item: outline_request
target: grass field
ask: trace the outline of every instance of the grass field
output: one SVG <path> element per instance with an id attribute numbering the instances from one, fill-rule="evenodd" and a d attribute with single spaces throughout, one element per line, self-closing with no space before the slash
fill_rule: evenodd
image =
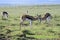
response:
<path id="1" fill-rule="evenodd" d="M 58 40 L 59 39 L 60 40 L 59 37 L 60 39 L 60 5 L 44 5 L 38 6 L 39 5 L 35 6 L 17 6 L 11 7 L 13 6 L 0 7 L 0 30 L 0 34 L 5 34 L 7 36 L 8 35 L 13 37 L 9 38 L 12 40 L 19 40 L 16 38 L 20 38 L 19 37 L 15 35 L 21 35 L 23 30 L 28 30 L 35 34 L 36 35 L 27 35 L 27 37 L 33 37 L 39 40 L 41 39 L 42 40 L 47 40 L 45 39 L 49 40 L 47 39 L 53 40 L 54 39 Z M 27 26 L 25 26 L 21 27 L 21 31 L 20 28 L 20 23 L 19 25 L 20 21 L 20 17 L 24 14 L 25 14 L 28 9 L 28 12 L 29 10 L 28 15 L 36 16 L 36 14 L 42 14 L 40 15 L 44 16 L 44 14 L 48 12 L 51 13 L 51 14 L 53 17 L 50 23 L 50 25 L 46 26 L 48 25 L 43 23 L 45 22 L 43 22 L 39 24 L 36 23 L 40 23 L 38 21 L 34 21 L 32 25 L 32 29 L 29 25 Z M 9 17 L 8 20 L 2 20 L 2 15 L 1 14 L 3 11 L 7 11 L 9 13 Z M 6 30 L 10 30 L 13 31 L 7 34 L 6 32 L 8 31 Z M 27 21 L 24 23 L 29 23 Z M 28 40 L 28 39 L 27 38 L 27 40 Z"/>

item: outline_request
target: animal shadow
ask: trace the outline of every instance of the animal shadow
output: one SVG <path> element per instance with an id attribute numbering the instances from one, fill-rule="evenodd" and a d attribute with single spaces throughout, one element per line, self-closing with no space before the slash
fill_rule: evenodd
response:
<path id="1" fill-rule="evenodd" d="M 18 35 L 20 37 L 16 39 L 19 40 L 28 40 L 37 39 L 31 36 L 31 37 L 26 36 L 27 34 L 30 35 L 34 35 L 36 34 L 32 33 L 28 30 L 23 30 L 22 33 L 24 34 Z"/>
<path id="2" fill-rule="evenodd" d="M 60 24 L 56 24 L 56 26 L 60 26 Z"/>

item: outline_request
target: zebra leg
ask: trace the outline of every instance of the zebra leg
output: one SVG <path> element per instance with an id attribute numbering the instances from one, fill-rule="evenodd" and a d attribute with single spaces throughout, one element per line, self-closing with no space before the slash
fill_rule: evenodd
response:
<path id="1" fill-rule="evenodd" d="M 46 18 L 44 24 L 48 24 L 48 18 Z"/>
<path id="2" fill-rule="evenodd" d="M 23 25 L 23 22 L 25 21 L 21 20 L 20 25 Z"/>
<path id="3" fill-rule="evenodd" d="M 50 24 L 51 17 L 49 17 L 46 19 L 48 25 L 49 24 Z"/>
<path id="4" fill-rule="evenodd" d="M 21 20 L 20 25 L 20 31 L 21 29 L 21 28 L 23 24 L 23 22 L 25 21 Z"/>
<path id="5" fill-rule="evenodd" d="M 41 23 L 42 18 L 41 20 L 41 18 L 37 20 L 39 20 L 39 23 Z"/>
<path id="6" fill-rule="evenodd" d="M 30 27 L 32 24 L 32 20 L 30 20 Z"/>

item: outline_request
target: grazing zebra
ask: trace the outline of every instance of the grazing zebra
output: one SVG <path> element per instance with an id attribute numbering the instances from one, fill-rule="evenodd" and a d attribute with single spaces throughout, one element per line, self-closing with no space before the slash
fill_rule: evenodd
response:
<path id="1" fill-rule="evenodd" d="M 35 17 L 28 15 L 23 15 L 21 18 L 21 20 L 20 25 L 24 23 L 23 22 L 26 20 L 29 20 L 30 22 L 30 27 L 32 25 L 32 21 L 38 20 L 39 18 L 39 16 Z"/>
<path id="2" fill-rule="evenodd" d="M 43 18 L 42 16 L 41 18 L 41 14 L 40 17 L 40 23 L 42 20 L 46 20 L 44 21 L 49 24 L 52 17 L 50 13 L 46 13 Z"/>
<path id="3" fill-rule="evenodd" d="M 3 20 L 8 19 L 8 13 L 4 11 L 2 14 L 2 18 Z"/>

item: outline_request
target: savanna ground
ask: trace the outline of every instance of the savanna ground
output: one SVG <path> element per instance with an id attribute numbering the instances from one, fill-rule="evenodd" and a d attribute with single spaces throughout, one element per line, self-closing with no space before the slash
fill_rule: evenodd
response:
<path id="1" fill-rule="evenodd" d="M 15 7 L 10 6 L 0 7 L 0 35 L 1 34 L 4 34 L 6 38 L 7 35 L 11 37 L 9 38 L 12 40 L 23 40 L 19 38 L 22 38 L 20 37 L 19 36 L 19 35 L 24 34 L 22 32 L 23 30 L 27 30 L 34 34 L 35 35 L 28 35 L 28 34 L 25 36 L 30 37 L 36 38 L 33 40 L 60 40 L 60 5 L 45 5 L 37 6 L 39 5 L 35 6 L 13 6 Z M 53 17 L 50 23 L 50 25 L 45 24 L 44 21 L 41 23 L 37 22 L 39 21 L 34 21 L 31 27 L 29 25 L 25 26 L 22 26 L 20 30 L 20 23 L 19 25 L 20 21 L 20 17 L 24 14 L 26 14 L 27 9 L 29 11 L 28 14 L 29 15 L 36 16 L 36 14 L 41 14 L 42 16 L 43 17 L 46 12 L 52 13 L 51 14 Z M 1 14 L 3 11 L 7 11 L 9 14 L 8 20 L 2 20 L 2 15 Z M 30 21 L 23 22 L 26 24 L 26 23 L 29 24 L 28 22 Z M 9 32 L 10 29 L 11 32 Z M 28 40 L 29 40 L 29 39 L 25 39 Z M 1 35 L 0 36 L 1 38 Z M 32 39 L 30 39 L 30 40 L 31 40 Z M 18 35 L 18 36 L 17 36 L 17 35 Z"/>

